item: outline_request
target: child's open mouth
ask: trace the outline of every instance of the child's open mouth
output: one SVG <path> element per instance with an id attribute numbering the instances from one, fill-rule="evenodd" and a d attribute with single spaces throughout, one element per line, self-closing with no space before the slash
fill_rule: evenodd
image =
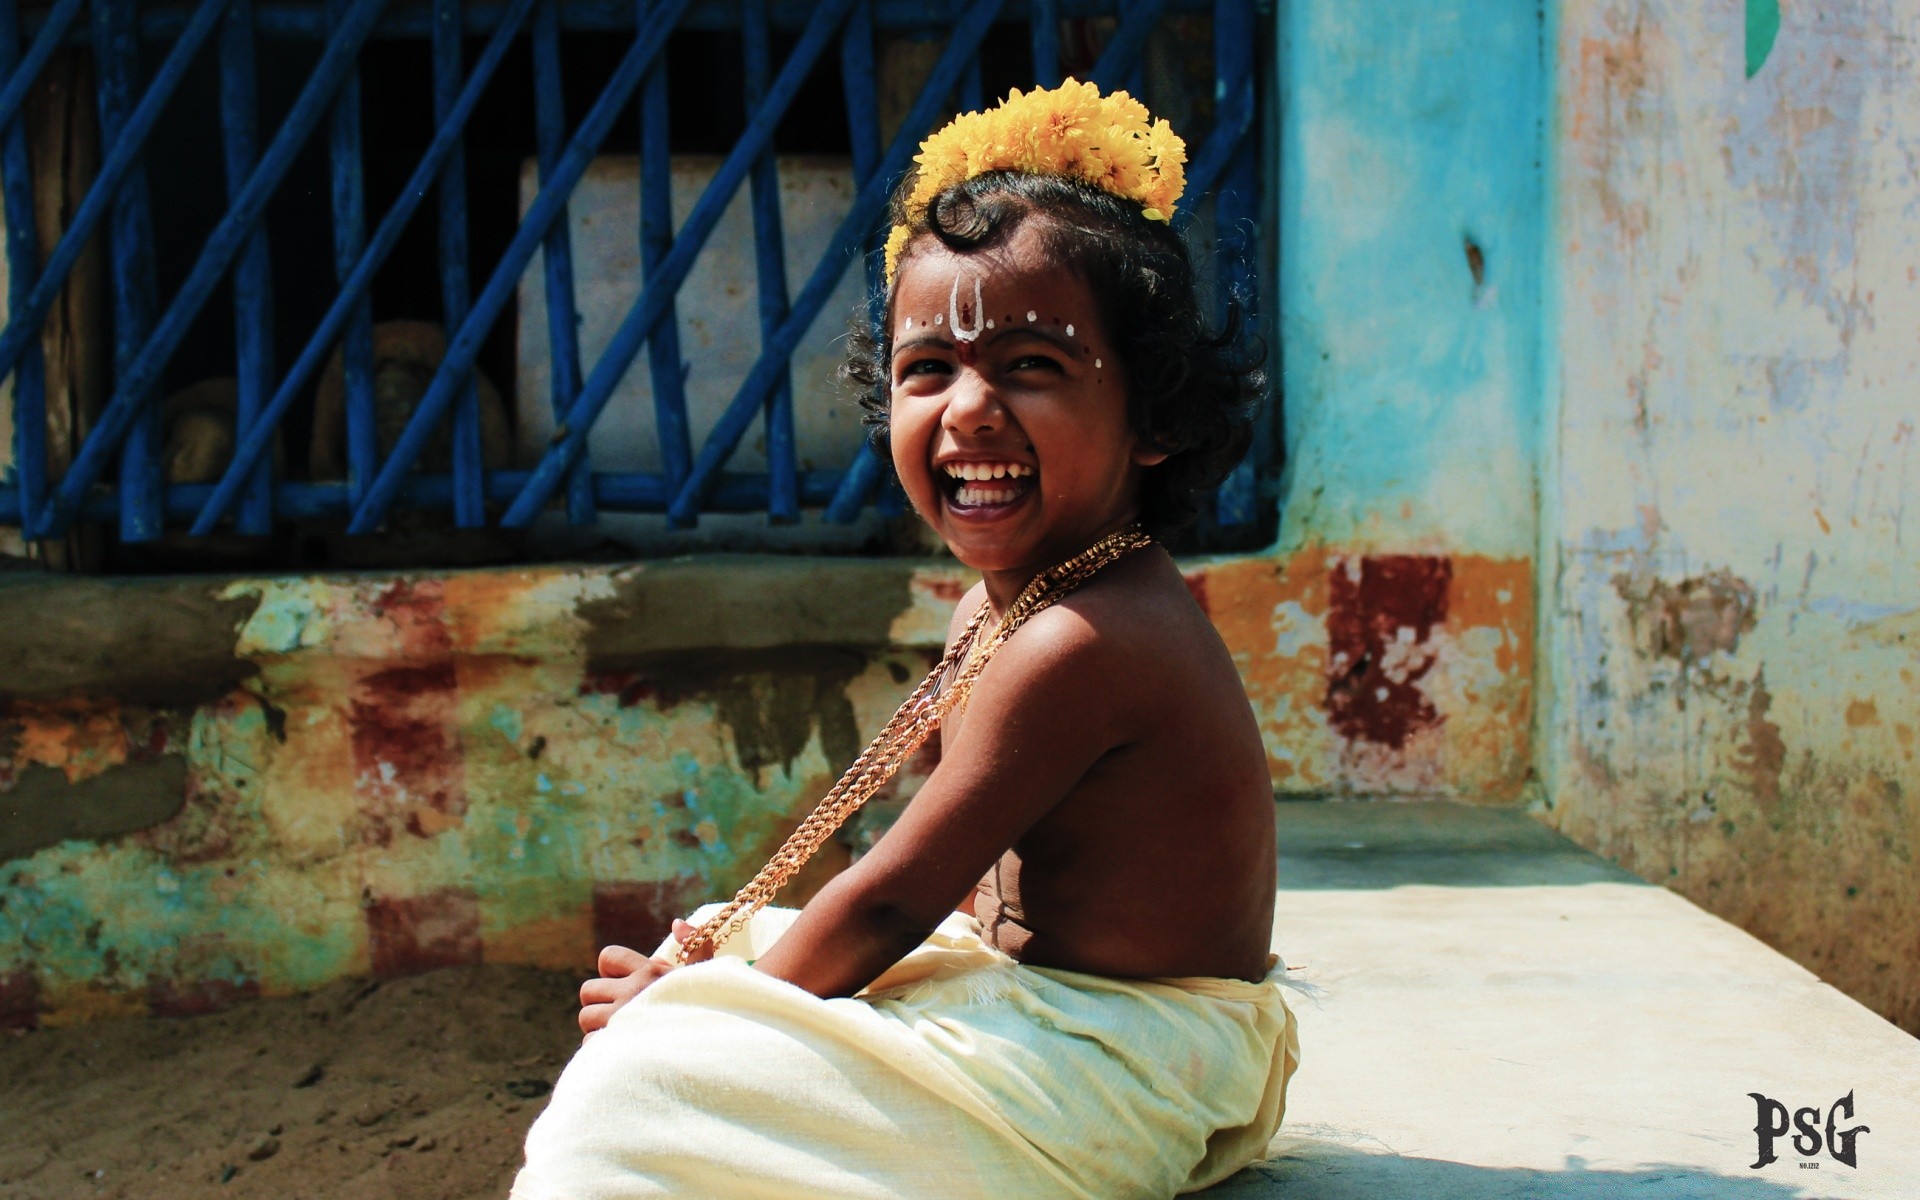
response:
<path id="1" fill-rule="evenodd" d="M 1018 462 L 949 462 L 940 468 L 939 475 L 949 505 L 957 514 L 975 517 L 991 517 L 1018 504 L 1037 484 L 1037 475 L 1034 467 Z"/>

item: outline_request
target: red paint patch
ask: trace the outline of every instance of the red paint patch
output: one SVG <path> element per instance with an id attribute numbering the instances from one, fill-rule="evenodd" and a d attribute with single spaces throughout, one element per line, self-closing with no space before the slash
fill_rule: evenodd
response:
<path id="1" fill-rule="evenodd" d="M 682 877 L 658 882 L 626 882 L 596 883 L 593 889 L 592 908 L 596 946 L 621 945 L 649 953 L 670 933 L 673 919 L 686 917 L 705 896 L 701 880 L 691 877 Z"/>
<path id="2" fill-rule="evenodd" d="M 967 590 L 967 585 L 960 581 L 947 578 L 936 578 L 926 582 L 928 593 L 937 600 L 957 604 L 964 596 Z"/>
<path id="3" fill-rule="evenodd" d="M 195 979 L 173 980 L 162 979 L 150 982 L 146 991 L 147 1007 L 151 1015 L 161 1017 L 180 1017 L 201 1015 L 222 1010 L 241 1000 L 257 997 L 260 989 L 256 981 L 248 980 L 237 982 L 221 979 Z"/>
<path id="4" fill-rule="evenodd" d="M 478 898 L 473 892 L 461 889 L 444 889 L 417 896 L 385 898 L 373 902 L 365 911 L 373 973 L 379 978 L 390 978 L 443 968 L 480 963 L 482 955 Z"/>
<path id="5" fill-rule="evenodd" d="M 1327 707 L 1331 723 L 1346 739 L 1372 742 L 1400 750 L 1415 732 L 1437 725 L 1442 718 L 1416 684 L 1432 667 L 1433 653 L 1429 644 L 1433 629 L 1445 619 L 1452 571 L 1450 559 L 1425 556 L 1381 556 L 1336 562 L 1331 569 L 1327 626 L 1329 637 Z"/>
<path id="6" fill-rule="evenodd" d="M 423 805 L 455 818 L 466 811 L 454 668 L 450 661 L 431 665 L 390 668 L 367 677 L 358 684 L 351 707 L 353 757 L 363 819 L 363 839 L 379 845 L 390 842 L 395 824 L 405 823 L 410 812 Z"/>
<path id="7" fill-rule="evenodd" d="M 373 614 L 393 622 L 400 636 L 400 656 L 409 659 L 444 657 L 452 651 L 452 637 L 444 619 L 444 584 L 438 580 L 400 580 L 385 589 L 370 604 Z"/>
<path id="8" fill-rule="evenodd" d="M 1183 579 L 1191 596 L 1204 613 L 1210 613 L 1207 578 L 1204 572 L 1195 572 L 1183 575 Z"/>
<path id="9" fill-rule="evenodd" d="M 38 1024 L 41 1001 L 41 994 L 37 974 L 29 968 L 21 967 L 0 973 L 0 1029 L 35 1029 Z"/>

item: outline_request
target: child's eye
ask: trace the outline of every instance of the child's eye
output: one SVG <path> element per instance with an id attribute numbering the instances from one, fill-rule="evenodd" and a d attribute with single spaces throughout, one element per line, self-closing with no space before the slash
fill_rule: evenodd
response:
<path id="1" fill-rule="evenodd" d="M 1009 371 L 1044 370 L 1058 372 L 1062 370 L 1060 363 L 1050 356 L 1034 354 L 1021 356 L 1012 360 L 1008 365 Z"/>
<path id="2" fill-rule="evenodd" d="M 899 375 L 903 380 L 917 375 L 942 374 L 950 374 L 952 369 L 950 364 L 938 358 L 925 358 L 912 361 L 900 368 Z"/>

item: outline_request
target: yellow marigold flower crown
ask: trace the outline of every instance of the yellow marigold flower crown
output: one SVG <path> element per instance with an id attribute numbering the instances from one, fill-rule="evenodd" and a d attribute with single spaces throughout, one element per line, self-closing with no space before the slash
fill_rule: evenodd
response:
<path id="1" fill-rule="evenodd" d="M 1143 104 L 1122 90 L 1102 97 L 1096 85 L 1069 79 L 1053 90 L 1013 91 L 994 108 L 960 115 L 921 143 L 913 187 L 905 201 L 905 221 L 893 226 L 886 245 L 886 278 L 891 285 L 900 256 L 933 198 L 955 184 L 991 171 L 1051 174 L 1081 180 L 1121 198 L 1141 203 L 1145 218 L 1169 222 L 1185 185 L 1186 146 L 1165 119 L 1154 121 Z"/>

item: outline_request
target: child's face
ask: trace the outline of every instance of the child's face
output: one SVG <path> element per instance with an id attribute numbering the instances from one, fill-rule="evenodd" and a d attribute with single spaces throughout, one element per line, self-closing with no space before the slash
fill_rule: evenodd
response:
<path id="1" fill-rule="evenodd" d="M 1126 382 L 1086 281 L 1049 260 L 1031 223 L 999 249 L 962 258 L 936 243 L 921 246 L 900 265 L 893 307 L 891 378 L 891 449 L 896 471 L 911 502 L 961 561 L 984 572 L 1040 570 L 1065 558 L 1133 518 L 1141 471 L 1166 457 L 1143 447 L 1128 421 Z"/>

